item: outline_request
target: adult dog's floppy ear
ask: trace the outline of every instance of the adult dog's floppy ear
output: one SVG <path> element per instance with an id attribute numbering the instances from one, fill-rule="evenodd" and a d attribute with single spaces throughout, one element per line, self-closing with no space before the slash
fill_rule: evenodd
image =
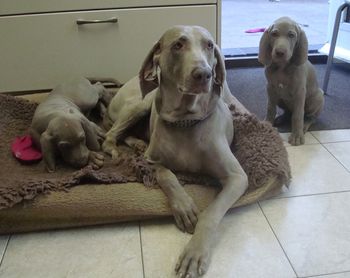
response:
<path id="1" fill-rule="evenodd" d="M 142 94 L 143 97 L 154 89 L 159 85 L 159 82 L 157 74 L 157 69 L 159 62 L 160 50 L 161 52 L 160 46 L 160 42 L 158 41 L 152 48 L 146 57 L 139 72 L 139 78 L 140 86 Z"/>
<path id="2" fill-rule="evenodd" d="M 297 36 L 297 40 L 296 44 L 294 48 L 293 55 L 290 61 L 296 65 L 300 65 L 303 64 L 307 61 L 308 57 L 308 41 L 305 33 L 298 25 L 297 27 L 298 32 Z"/>
<path id="3" fill-rule="evenodd" d="M 269 41 L 269 34 L 273 27 L 273 25 L 269 27 L 269 28 L 265 30 L 260 40 L 259 46 L 258 61 L 264 65 L 267 66 L 271 64 L 272 60 L 271 53 L 272 55 L 272 48 Z"/>
<path id="4" fill-rule="evenodd" d="M 225 67 L 224 60 L 222 56 L 221 52 L 218 46 L 216 44 L 214 50 L 214 55 L 216 59 L 216 63 L 215 67 L 213 71 L 214 75 L 213 74 L 214 80 L 214 82 L 216 85 L 223 86 L 224 83 L 226 78 L 226 72 Z"/>

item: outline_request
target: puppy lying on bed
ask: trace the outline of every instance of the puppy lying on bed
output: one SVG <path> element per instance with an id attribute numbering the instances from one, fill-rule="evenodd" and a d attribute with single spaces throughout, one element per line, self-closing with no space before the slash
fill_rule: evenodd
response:
<path id="1" fill-rule="evenodd" d="M 145 156 L 155 166 L 158 183 L 168 198 L 177 225 L 180 229 L 194 234 L 179 259 L 175 269 L 180 277 L 197 277 L 205 273 L 209 265 L 210 255 L 215 232 L 226 211 L 243 195 L 248 185 L 247 176 L 229 148 L 233 138 L 233 120 L 228 105 L 232 97 L 226 84 L 226 73 L 223 60 L 219 50 L 209 32 L 201 27 L 187 26 L 177 26 L 166 31 L 147 56 L 140 72 L 140 83 L 137 88 L 133 87 L 135 79 L 125 85 L 118 93 L 108 108 L 109 120 L 118 119 L 106 135 L 103 150 L 117 157 L 116 141 L 125 138 L 125 131 L 141 118 L 150 113 L 150 141 Z M 192 199 L 180 184 L 172 171 L 181 171 L 207 174 L 218 179 L 222 186 L 222 190 L 208 207 L 200 213 Z M 134 142 L 128 137 L 129 142 Z"/>
<path id="2" fill-rule="evenodd" d="M 304 144 L 304 134 L 319 115 L 323 107 L 324 103 L 323 91 L 319 88 L 314 68 L 308 60 L 308 44 L 306 36 L 304 32 L 296 22 L 287 17 L 283 17 L 276 20 L 264 33 L 260 41 L 259 52 L 259 61 L 265 65 L 265 73 L 267 80 L 268 103 L 266 120 L 271 122 L 277 124 L 291 114 L 291 127 L 292 131 L 288 142 L 293 145 L 297 145 Z M 285 111 L 284 115 L 275 119 L 277 105 Z"/>
<path id="3" fill-rule="evenodd" d="M 103 85 L 99 83 L 92 85 L 89 80 L 82 78 L 71 82 L 62 84 L 53 89 L 45 101 L 39 104 L 36 110 L 31 123 L 30 133 L 33 138 L 35 144 L 41 149 L 46 167 L 49 172 L 55 171 L 56 163 L 56 156 L 60 155 L 63 160 L 71 166 L 79 168 L 89 164 L 96 168 L 102 167 L 104 158 L 102 154 L 97 153 L 100 149 L 100 143 L 104 138 L 104 132 L 94 123 L 88 120 L 85 116 L 104 98 L 105 89 Z M 101 103 L 102 106 L 106 104 Z"/>

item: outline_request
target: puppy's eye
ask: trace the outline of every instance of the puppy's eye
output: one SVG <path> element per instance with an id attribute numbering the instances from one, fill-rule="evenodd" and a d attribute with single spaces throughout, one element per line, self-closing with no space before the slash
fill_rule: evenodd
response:
<path id="1" fill-rule="evenodd" d="M 173 47 L 174 50 L 179 50 L 183 48 L 183 44 L 180 42 L 178 42 L 174 44 Z"/>
<path id="2" fill-rule="evenodd" d="M 272 31 L 271 34 L 272 37 L 278 37 L 279 35 L 277 31 Z"/>
<path id="3" fill-rule="evenodd" d="M 289 33 L 288 36 L 290 38 L 294 38 L 295 36 L 295 34 L 293 33 Z"/>
<path id="4" fill-rule="evenodd" d="M 212 50 L 214 48 L 214 44 L 212 42 L 208 42 L 207 46 L 209 50 Z"/>

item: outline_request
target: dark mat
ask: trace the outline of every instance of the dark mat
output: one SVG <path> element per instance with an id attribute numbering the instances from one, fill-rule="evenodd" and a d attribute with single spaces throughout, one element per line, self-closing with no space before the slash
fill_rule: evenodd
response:
<path id="1" fill-rule="evenodd" d="M 328 95 L 325 96 L 325 106 L 323 111 L 315 123 L 311 126 L 310 130 L 321 130 L 346 129 L 350 129 L 350 70 L 348 66 L 344 65 L 334 65 L 331 72 L 328 90 Z M 227 78 L 229 86 L 232 92 L 243 105 L 251 112 L 257 115 L 259 119 L 264 119 L 266 112 L 267 100 L 266 85 L 266 81 L 263 67 L 258 67 L 254 68 L 236 68 L 227 70 Z M 315 66 L 319 85 L 322 86 L 326 65 L 324 64 L 319 64 Z M 284 132 L 290 131 L 290 124 L 287 124 L 279 128 L 279 131 Z"/>

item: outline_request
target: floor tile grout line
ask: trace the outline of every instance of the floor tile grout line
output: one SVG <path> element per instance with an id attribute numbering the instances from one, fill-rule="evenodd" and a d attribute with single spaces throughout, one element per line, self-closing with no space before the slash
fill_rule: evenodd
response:
<path id="1" fill-rule="evenodd" d="M 346 273 L 350 273 L 350 269 L 349 271 L 345 271 L 335 272 L 320 274 L 308 276 L 301 276 L 298 278 L 307 278 L 322 277 L 320 278 L 325 277 L 329 275 L 340 274 Z"/>
<path id="2" fill-rule="evenodd" d="M 321 144 L 320 140 L 311 132 L 313 131 L 309 131 L 309 132 L 314 139 L 319 143 Z"/>
<path id="3" fill-rule="evenodd" d="M 5 248 L 2 255 L 0 262 L 0 268 L 1 268 L 3 261 L 4 258 L 9 244 L 11 237 L 11 235 L 9 235 L 6 243 Z"/>
<path id="4" fill-rule="evenodd" d="M 316 131 L 309 131 L 310 134 L 321 144 L 326 144 L 331 143 L 329 144 L 335 143 L 339 143 L 350 142 L 350 139 L 337 141 L 325 142 L 321 142 L 320 139 L 319 139 L 312 133 Z M 334 131 L 332 130 L 323 130 L 326 131 Z M 347 129 L 339 129 L 342 130 L 349 130 Z"/>
<path id="5" fill-rule="evenodd" d="M 144 263 L 143 249 L 142 242 L 141 227 L 141 221 L 139 221 L 139 236 L 140 242 L 141 256 L 142 268 L 143 274 L 143 278 L 146 278 L 145 274 Z"/>
<path id="6" fill-rule="evenodd" d="M 317 145 L 321 145 L 321 143 L 317 142 L 313 142 L 315 143 L 306 143 L 301 146 L 310 146 L 313 145 L 311 146 Z M 300 146 L 295 146 L 291 145 L 288 143 L 290 145 L 285 145 L 285 148 L 295 148 Z"/>
<path id="7" fill-rule="evenodd" d="M 298 275 L 286 252 L 283 247 L 275 232 L 272 227 L 272 226 L 264 212 L 261 206 L 260 202 L 258 202 L 259 207 L 267 222 L 276 239 L 289 263 L 293 271 L 297 278 L 298 276 Z"/>
<path id="8" fill-rule="evenodd" d="M 331 144 L 342 143 L 346 143 L 350 142 L 350 140 L 340 140 L 342 141 L 337 141 L 327 142 L 323 142 L 319 141 L 321 145 L 322 144 Z"/>
<path id="9" fill-rule="evenodd" d="M 350 188 L 349 190 L 345 190 L 329 192 L 315 193 L 306 194 L 293 196 L 286 196 L 276 197 L 268 199 L 269 200 L 274 200 L 287 199 L 303 197 L 315 196 L 324 195 L 336 194 L 343 193 L 348 193 L 350 192 Z"/>
<path id="10" fill-rule="evenodd" d="M 350 173 L 350 169 L 347 168 L 334 154 L 323 144 L 321 144 L 324 149 L 333 157 L 341 164 L 346 171 Z"/>

